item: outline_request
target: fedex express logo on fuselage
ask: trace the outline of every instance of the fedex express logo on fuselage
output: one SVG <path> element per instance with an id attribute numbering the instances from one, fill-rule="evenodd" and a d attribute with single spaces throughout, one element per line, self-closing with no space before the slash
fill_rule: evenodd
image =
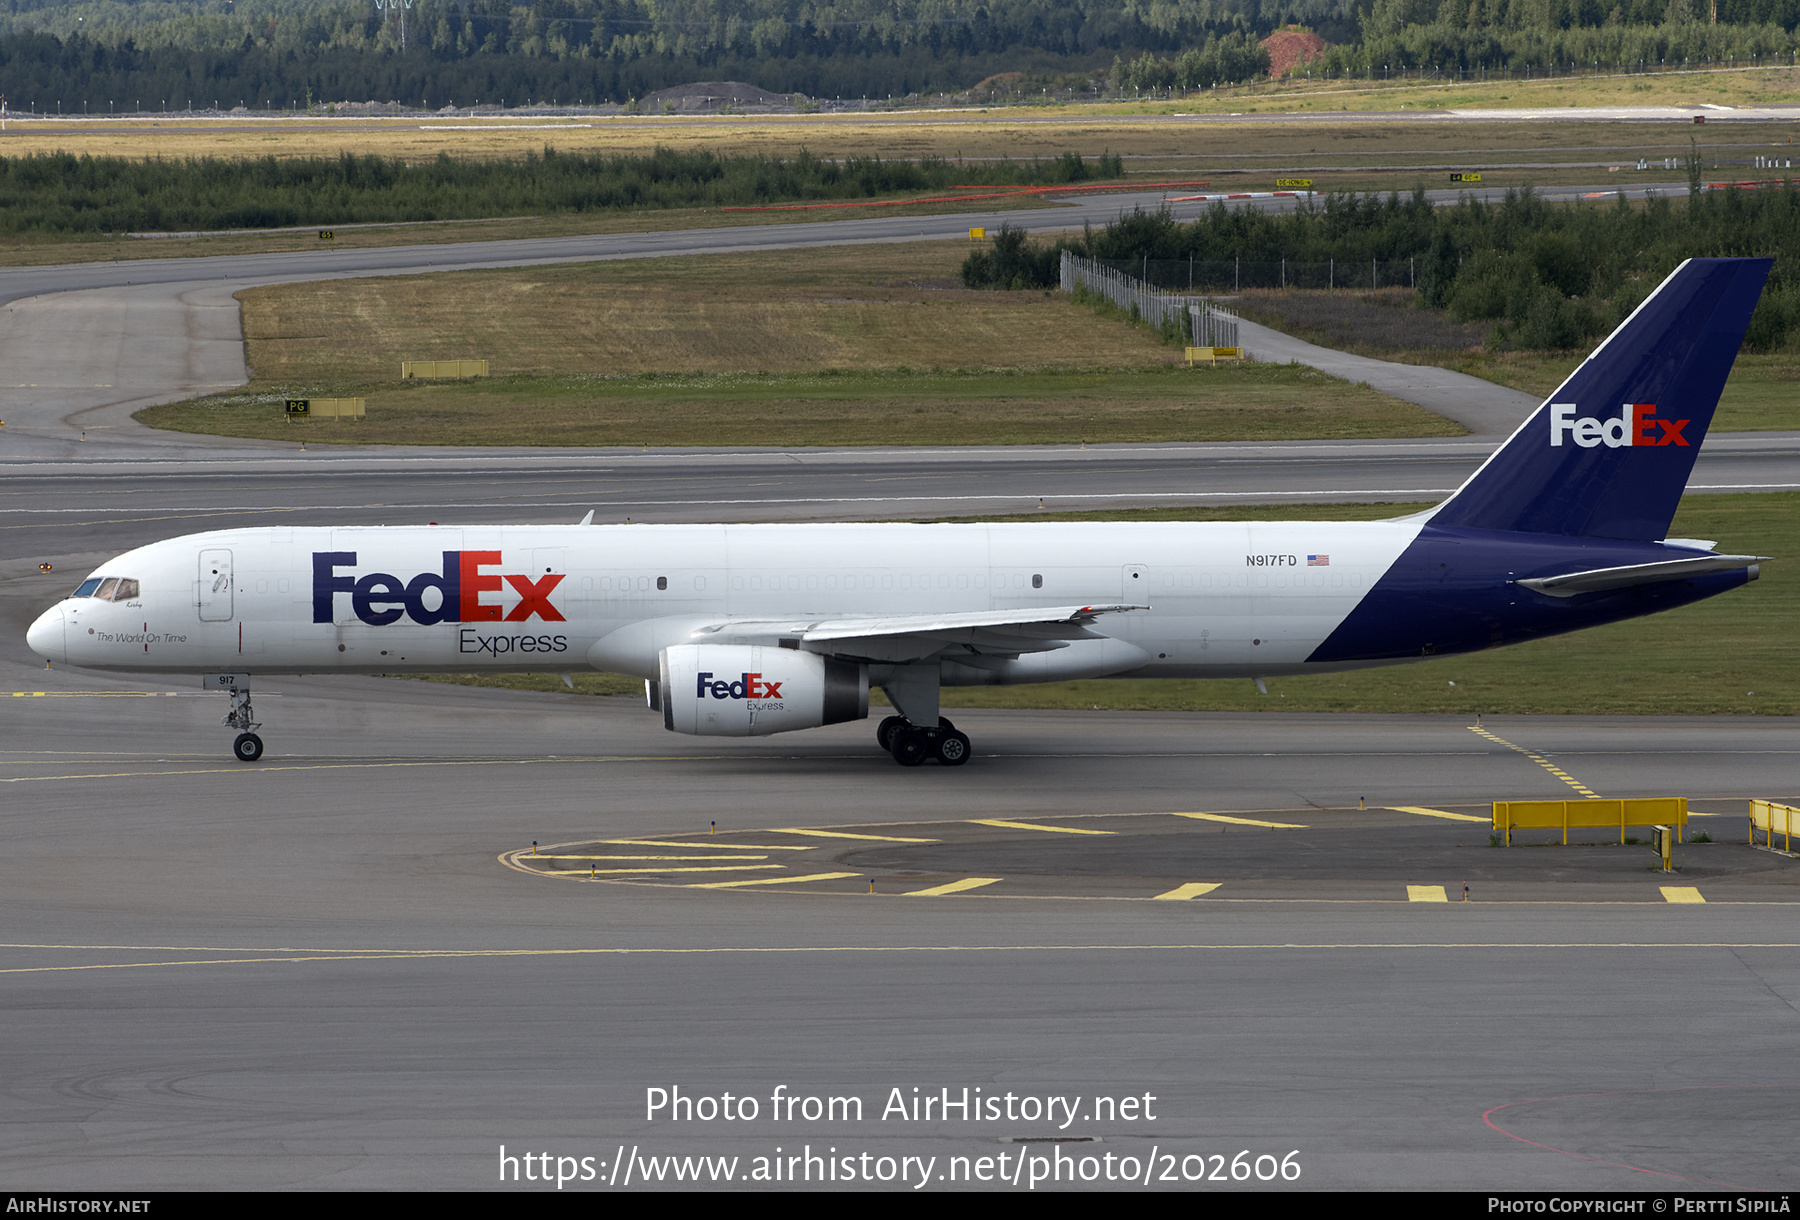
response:
<path id="1" fill-rule="evenodd" d="M 1577 447 L 1592 448 L 1603 444 L 1609 448 L 1674 446 L 1689 447 L 1690 443 L 1682 431 L 1692 420 L 1657 418 L 1655 404 L 1622 404 L 1620 416 L 1603 420 L 1593 417 L 1574 418 L 1578 405 L 1571 403 L 1556 403 L 1551 406 L 1551 446 L 1562 447 L 1566 435 Z"/>
<path id="2" fill-rule="evenodd" d="M 339 569 L 356 567 L 357 552 L 313 552 L 313 623 L 333 622 L 334 600 L 337 594 L 348 594 L 355 617 L 369 626 L 387 626 L 404 616 L 423 626 L 449 622 L 523 622 L 535 616 L 547 622 L 567 621 L 550 600 L 550 595 L 564 578 L 564 574 L 546 574 L 534 582 L 529 575 L 483 572 L 502 564 L 501 551 L 442 551 L 442 571 L 419 573 L 406 580 L 387 573 L 339 574 Z M 482 601 L 485 594 L 501 592 L 504 583 L 520 594 L 520 601 L 503 615 L 502 606 Z M 427 605 L 427 596 L 435 591 L 435 605 Z"/>

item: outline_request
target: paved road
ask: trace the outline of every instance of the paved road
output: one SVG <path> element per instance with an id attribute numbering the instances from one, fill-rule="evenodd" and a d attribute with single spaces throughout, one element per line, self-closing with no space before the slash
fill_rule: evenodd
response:
<path id="1" fill-rule="evenodd" d="M 1506 437 L 1536 409 L 1541 401 L 1538 397 L 1447 369 L 1379 360 L 1322 347 L 1246 320 L 1239 320 L 1239 342 L 1255 360 L 1279 363 L 1300 363 L 1354 383 L 1360 381 L 1381 392 L 1414 403 L 1463 425 L 1473 434 L 1484 439 Z"/>

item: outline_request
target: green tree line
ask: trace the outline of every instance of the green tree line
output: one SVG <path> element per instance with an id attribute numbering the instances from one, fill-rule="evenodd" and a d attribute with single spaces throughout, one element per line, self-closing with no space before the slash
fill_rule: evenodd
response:
<path id="1" fill-rule="evenodd" d="M 1057 284 L 1061 250 L 1103 260 L 1291 261 L 1348 264 L 1415 259 L 1420 307 L 1447 309 L 1457 321 L 1492 320 L 1494 344 L 1548 350 L 1579 349 L 1611 331 L 1686 257 L 1777 257 L 1773 270 L 1745 342 L 1753 351 L 1800 347 L 1800 267 L 1780 256 L 1800 247 L 1800 184 L 1784 188 L 1696 193 L 1681 203 L 1658 197 L 1636 207 L 1624 201 L 1550 205 L 1526 190 L 1509 193 L 1497 204 L 1467 198 L 1455 206 L 1433 207 L 1421 187 L 1409 197 L 1335 194 L 1284 215 L 1216 205 L 1193 223 L 1177 223 L 1167 211 L 1135 213 L 1077 238 L 1042 247 L 1009 227 L 989 249 L 972 252 L 962 271 L 970 287 L 1047 287 Z M 1697 181 L 1698 162 L 1690 162 L 1690 176 Z"/>
<path id="2" fill-rule="evenodd" d="M 945 189 L 957 184 L 1010 185 L 1057 184 L 1122 174 L 1117 156 L 1089 162 L 1072 153 L 1050 160 L 961 163 L 939 159 L 819 158 L 804 152 L 789 158 L 659 148 L 649 155 L 562 154 L 548 147 L 523 159 L 479 161 L 440 157 L 417 165 L 382 155 L 251 159 L 138 159 L 47 154 L 0 158 L 0 232 L 19 234 L 92 234 L 138 231 L 183 231 L 459 219 L 604 210 L 738 205 L 806 200 L 849 200 Z"/>

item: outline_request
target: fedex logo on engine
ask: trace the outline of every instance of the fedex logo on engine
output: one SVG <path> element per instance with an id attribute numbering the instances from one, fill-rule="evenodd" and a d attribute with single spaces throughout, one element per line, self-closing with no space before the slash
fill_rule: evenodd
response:
<path id="1" fill-rule="evenodd" d="M 762 673 L 742 673 L 738 681 L 716 680 L 712 672 L 699 672 L 697 676 L 696 698 L 711 697 L 718 700 L 733 699 L 767 700 L 781 698 L 781 683 L 764 681 Z"/>
<path id="2" fill-rule="evenodd" d="M 1689 447 L 1690 443 L 1682 431 L 1692 420 L 1657 418 L 1655 404 L 1622 404 L 1620 416 L 1603 420 L 1593 417 L 1575 418 L 1576 403 L 1556 403 L 1551 406 L 1551 446 L 1562 447 L 1566 435 L 1576 446 L 1593 448 L 1603 444 L 1610 448 L 1675 446 Z"/>
<path id="3" fill-rule="evenodd" d="M 357 576 L 337 572 L 357 565 L 357 552 L 313 552 L 313 623 L 332 623 L 335 596 L 348 593 L 352 611 L 358 619 L 369 626 L 386 626 L 405 616 L 424 626 L 448 622 L 523 622 L 534 616 L 550 623 L 567 621 L 549 599 L 564 574 L 547 574 L 534 581 L 527 575 L 483 572 L 502 563 L 500 551 L 443 551 L 441 572 L 421 572 L 404 581 L 389 573 L 375 572 Z M 482 600 L 485 594 L 499 593 L 505 584 L 520 594 L 519 602 L 503 614 L 503 606 Z"/>

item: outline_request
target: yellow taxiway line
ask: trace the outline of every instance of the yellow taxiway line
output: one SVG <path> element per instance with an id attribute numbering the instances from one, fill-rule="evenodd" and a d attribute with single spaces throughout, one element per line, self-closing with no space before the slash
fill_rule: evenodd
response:
<path id="1" fill-rule="evenodd" d="M 970 877 L 946 884 L 919 890 L 907 892 L 904 896 L 944 896 L 982 887 L 999 882 L 1003 878 L 992 878 Z"/>
<path id="2" fill-rule="evenodd" d="M 1172 890 L 1153 896 L 1159 900 L 1185 900 L 1198 897 L 1220 888 L 1220 883 L 1204 883 L 1194 882 L 1184 884 Z"/>

